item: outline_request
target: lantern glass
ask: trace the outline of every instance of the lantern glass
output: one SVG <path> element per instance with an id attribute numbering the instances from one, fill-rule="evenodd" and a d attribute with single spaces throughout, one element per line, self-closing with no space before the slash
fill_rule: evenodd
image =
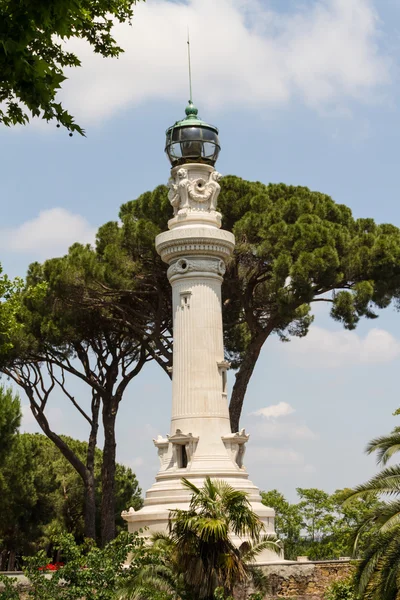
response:
<path id="1" fill-rule="evenodd" d="M 181 125 L 177 125 L 171 128 L 167 132 L 166 147 L 166 152 L 172 165 L 175 166 L 190 162 L 199 162 L 212 165 L 213 166 L 217 160 L 220 149 L 217 130 L 197 122 L 196 124 Z"/>

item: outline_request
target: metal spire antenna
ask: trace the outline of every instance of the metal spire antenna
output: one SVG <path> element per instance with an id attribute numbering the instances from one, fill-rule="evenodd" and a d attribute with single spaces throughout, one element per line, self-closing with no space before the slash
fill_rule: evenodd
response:
<path id="1" fill-rule="evenodd" d="M 189 26 L 188 28 L 188 37 L 187 41 L 188 51 L 188 57 L 189 77 L 189 81 L 190 97 L 190 101 L 191 105 L 193 103 L 192 92 L 192 84 L 191 65 L 191 58 L 190 45 L 190 41 Z"/>

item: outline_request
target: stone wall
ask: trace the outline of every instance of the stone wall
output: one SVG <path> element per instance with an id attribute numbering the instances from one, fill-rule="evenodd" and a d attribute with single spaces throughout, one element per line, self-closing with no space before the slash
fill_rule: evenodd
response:
<path id="1" fill-rule="evenodd" d="M 351 575 L 354 569 L 354 563 L 349 560 L 338 561 L 300 562 L 273 563 L 262 567 L 264 571 L 268 576 L 270 584 L 270 592 L 266 595 L 265 600 L 276 600 L 280 599 L 293 600 L 324 600 L 325 592 L 333 582 L 346 579 Z M 13 573 L 17 578 L 21 590 L 29 589 L 29 581 L 20 573 Z M 251 590 L 242 590 L 234 595 L 239 600 L 243 600 Z M 23 593 L 21 599 L 26 598 Z M 2 588 L 0 583 L 0 594 Z"/>
<path id="2" fill-rule="evenodd" d="M 337 561 L 325 561 L 311 562 L 311 561 L 291 563 L 277 563 L 264 566 L 263 569 L 269 578 L 270 584 L 270 592 L 265 598 L 269 600 L 284 598 L 288 600 L 324 600 L 324 595 L 329 586 L 334 582 L 348 578 L 352 573 L 354 569 L 354 564 L 349 560 L 341 560 Z"/>

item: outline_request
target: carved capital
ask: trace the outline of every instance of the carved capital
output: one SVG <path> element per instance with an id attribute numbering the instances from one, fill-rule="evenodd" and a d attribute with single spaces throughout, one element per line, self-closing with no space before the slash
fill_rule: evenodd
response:
<path id="1" fill-rule="evenodd" d="M 160 462 L 161 469 L 163 467 L 166 460 L 168 451 L 169 443 L 168 436 L 167 438 L 163 438 L 163 437 L 159 435 L 157 439 L 153 439 L 154 444 L 158 450 L 158 455 Z"/>
<path id="2" fill-rule="evenodd" d="M 199 171 L 181 167 L 172 175 L 168 182 L 168 186 L 169 190 L 168 195 L 169 200 L 174 209 L 174 215 L 183 214 L 193 211 L 204 212 L 215 212 L 220 189 L 219 181 L 222 175 L 213 169 L 211 172 L 205 171 L 204 176 L 199 176 Z"/>
<path id="3" fill-rule="evenodd" d="M 241 469 L 245 468 L 243 463 L 246 447 L 245 445 L 250 437 L 246 433 L 244 428 L 239 432 L 227 435 L 222 437 L 222 440 L 227 450 L 229 455 L 234 463 Z"/>
<path id="4" fill-rule="evenodd" d="M 230 369 L 231 365 L 231 363 L 225 360 L 221 361 L 220 360 L 217 364 L 220 371 L 226 370 L 224 371 L 226 371 Z"/>
<path id="5" fill-rule="evenodd" d="M 135 514 L 136 513 L 135 509 L 131 506 L 128 511 L 122 511 L 121 516 L 124 518 L 128 517 Z"/>

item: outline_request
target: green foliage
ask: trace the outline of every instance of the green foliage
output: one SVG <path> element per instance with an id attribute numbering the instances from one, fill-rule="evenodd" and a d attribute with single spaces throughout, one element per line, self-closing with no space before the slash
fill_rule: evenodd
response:
<path id="1" fill-rule="evenodd" d="M 7 388 L 3 385 L 0 384 L 0 464 L 4 457 L 10 449 L 15 439 L 21 420 L 21 412 L 19 396 L 13 392 L 11 388 Z"/>
<path id="2" fill-rule="evenodd" d="M 22 388 L 27 395 L 34 415 L 43 432 L 58 446 L 85 482 L 87 493 L 87 510 L 85 518 L 86 537 L 95 537 L 92 454 L 96 445 L 100 418 L 105 432 L 103 449 L 101 534 L 104 542 L 115 537 L 114 515 L 117 511 L 115 504 L 116 454 L 115 423 L 119 406 L 127 386 L 140 371 L 146 362 L 153 359 L 158 352 L 160 329 L 165 330 L 162 320 L 158 320 L 158 296 L 147 301 L 148 295 L 142 293 L 144 267 L 139 255 L 124 262 L 122 250 L 117 256 L 116 263 L 126 266 L 131 278 L 130 283 L 117 275 L 123 271 L 122 266 L 118 270 L 113 262 L 88 246 L 76 244 L 71 247 L 67 256 L 46 261 L 43 265 L 34 262 L 29 269 L 25 287 L 13 296 L 12 300 L 19 305 L 16 317 L 20 327 L 11 340 L 11 347 L 0 358 L 0 370 Z M 88 454 L 80 460 L 71 447 L 67 447 L 49 422 L 48 399 L 55 387 L 61 389 L 64 397 L 90 425 Z M 73 376 L 87 384 L 92 401 L 89 405 L 73 396 L 69 388 Z M 125 306 L 130 318 L 125 318 L 121 306 Z M 116 297 L 122 302 L 116 309 Z"/>
<path id="3" fill-rule="evenodd" d="M 21 0 L 17 2 L 10 0 L 0 0 L 0 20 L 1 24 L 0 43 L 0 71 L 2 75 L 0 86 L 0 100 L 5 106 L 0 112 L 0 122 L 7 126 L 18 124 L 26 124 L 29 120 L 29 113 L 33 116 L 39 116 L 48 121 L 54 119 L 71 132 L 76 131 L 84 135 L 82 128 L 74 122 L 73 118 L 56 99 L 56 95 L 66 78 L 64 72 L 67 67 L 80 67 L 81 62 L 78 56 L 69 50 L 65 43 L 70 39 L 78 38 L 88 43 L 95 52 L 105 57 L 117 57 L 123 50 L 116 43 L 112 35 L 112 28 L 115 22 L 130 22 L 136 0 L 53 0 L 49 3 L 43 0 Z"/>
<path id="4" fill-rule="evenodd" d="M 375 308 L 387 307 L 392 295 L 397 292 L 400 280 L 400 230 L 393 226 L 376 224 L 370 219 L 354 219 L 348 207 L 337 204 L 328 196 L 304 187 L 244 182 L 233 176 L 224 177 L 219 205 L 224 217 L 224 226 L 234 231 L 236 238 L 235 260 L 227 274 L 225 292 L 230 301 L 241 304 L 240 295 L 245 295 L 250 314 L 244 316 L 251 334 L 268 326 L 273 318 L 274 330 L 282 336 L 292 322 L 300 328 L 293 335 L 305 335 L 311 320 L 307 311 L 298 317 L 295 311 L 331 293 L 328 298 L 332 305 L 331 315 L 349 329 L 353 329 L 361 317 L 373 318 L 377 317 Z M 243 284 L 235 290 L 235 281 L 238 277 Z M 231 311 L 227 311 L 225 319 L 231 319 Z M 235 354 L 238 350 L 233 346 L 232 350 Z"/>
<path id="5" fill-rule="evenodd" d="M 376 438 L 367 445 L 367 453 L 377 452 L 377 462 L 384 467 L 381 471 L 367 482 L 358 486 L 347 495 L 345 505 L 355 499 L 364 498 L 372 494 L 378 494 L 382 500 L 381 504 L 368 512 L 359 526 L 354 539 L 355 550 L 358 550 L 360 537 L 367 528 L 371 533 L 370 540 L 363 553 L 362 560 L 358 566 L 355 578 L 356 588 L 362 600 L 396 600 L 400 593 L 400 499 L 399 495 L 400 471 L 400 464 L 385 466 L 390 459 L 399 451 L 399 429 L 397 426 L 389 435 Z"/>
<path id="6" fill-rule="evenodd" d="M 358 539 L 357 551 L 354 555 L 354 534 L 360 527 L 371 512 L 382 508 L 382 503 L 377 494 L 373 492 L 369 493 L 364 496 L 349 497 L 351 490 L 347 488 L 345 489 L 336 491 L 333 496 L 333 500 L 335 507 L 336 519 L 334 528 L 332 541 L 336 551 L 335 556 L 352 555 L 356 558 L 362 557 L 367 547 L 369 547 L 374 536 L 374 529 L 371 523 L 363 527 Z"/>
<path id="7" fill-rule="evenodd" d="M 297 488 L 297 492 L 300 499 L 298 506 L 303 519 L 302 525 L 305 531 L 305 536 L 310 544 L 309 557 L 316 560 L 321 558 L 319 551 L 321 547 L 320 543 L 328 534 L 332 532 L 335 521 L 333 501 L 329 494 L 321 490 L 314 488 L 309 489 Z"/>
<path id="8" fill-rule="evenodd" d="M 400 427 L 395 427 L 391 433 L 391 434 L 375 438 L 368 443 L 366 450 L 367 454 L 377 453 L 377 464 L 385 466 L 392 457 L 395 454 L 400 451 Z M 393 415 L 398 415 L 397 410 Z"/>
<path id="9" fill-rule="evenodd" d="M 22 288 L 23 284 L 22 280 L 18 278 L 10 280 L 7 275 L 3 275 L 1 265 L 0 266 L 0 357 L 12 348 L 12 344 L 11 340 L 18 330 L 19 326 L 16 317 L 16 313 L 18 309 L 18 302 L 16 302 L 17 292 Z"/>
<path id="10" fill-rule="evenodd" d="M 50 440 L 39 434 L 19 434 L 0 467 L 0 496 L 2 500 L 2 511 L 0 511 L 0 539 L 3 552 L 19 560 L 22 554 L 30 554 L 45 543 L 49 551 L 54 552 L 49 545 L 53 534 L 65 531 L 72 534 L 77 541 L 83 541 L 84 533 L 84 488 L 81 478 Z M 116 505 L 118 526 L 122 530 L 123 522 L 119 514 L 130 506 L 139 509 L 142 504 L 138 483 L 132 471 L 122 465 L 117 465 L 116 492 L 117 501 Z M 102 452 L 97 449 L 95 465 L 96 491 L 99 498 L 101 492 L 101 472 Z M 64 437 L 77 454 L 84 457 L 87 443 Z M 97 522 L 101 521 L 98 513 Z"/>
<path id="11" fill-rule="evenodd" d="M 165 563 L 148 564 L 131 578 L 120 592 L 119 597 L 126 600 L 148 600 L 155 597 L 155 593 L 160 594 L 162 599 L 173 598 L 184 600 L 194 600 L 220 598 L 229 598 L 233 593 L 235 586 L 252 581 L 254 587 L 266 590 L 266 579 L 261 570 L 254 566 L 255 556 L 267 547 L 279 552 L 281 548 L 274 537 L 262 536 L 262 524 L 256 514 L 252 511 L 246 494 L 235 490 L 225 482 L 206 478 L 204 485 L 201 489 L 185 479 L 181 481 L 193 494 L 188 510 L 172 510 L 169 524 L 169 535 L 160 534 L 153 536 L 153 551 L 164 557 Z M 236 548 L 230 538 L 231 531 L 242 537 L 248 537 L 249 541 Z"/>
<path id="12" fill-rule="evenodd" d="M 276 513 L 275 522 L 275 527 L 278 537 L 283 541 L 285 558 L 291 560 L 296 560 L 297 556 L 306 555 L 312 560 L 336 559 L 341 556 L 351 555 L 353 547 L 354 533 L 372 509 L 378 509 L 381 505 L 375 494 L 369 494 L 362 498 L 356 497 L 344 502 L 348 497 L 351 490 L 339 490 L 330 495 L 321 490 L 313 488 L 309 489 L 297 488 L 300 501 L 296 504 L 291 504 L 276 490 L 262 493 L 262 502 L 267 506 L 274 508 Z M 369 545 L 373 536 L 373 531 L 370 527 L 364 527 L 359 539 L 358 551 L 361 555 Z"/>
<path id="13" fill-rule="evenodd" d="M 8 568 L 12 570 L 15 568 L 15 559 L 23 553 L 33 552 L 36 548 L 36 544 L 43 532 L 43 527 L 54 513 L 52 502 L 52 495 L 54 488 L 52 478 L 47 471 L 47 461 L 42 454 L 38 461 L 37 450 L 37 445 L 33 443 L 32 436 L 25 434 L 19 435 L 0 467 L 0 495 L 2 499 L 2 511 L 0 511 L 0 532 L 3 560 L 8 557 Z"/>
<path id="14" fill-rule="evenodd" d="M 377 525 L 376 535 L 372 538 L 371 543 L 366 550 L 363 558 L 357 569 L 355 577 L 356 588 L 362 600 L 396 600 L 399 596 L 400 548 L 400 528 L 397 524 L 386 531 Z"/>
<path id="15" fill-rule="evenodd" d="M 29 600 L 83 600 L 110 600 L 115 598 L 115 590 L 122 585 L 138 567 L 136 561 L 140 562 L 146 553 L 143 541 L 139 538 L 126 533 L 122 533 L 102 550 L 93 545 L 77 545 L 72 535 L 64 534 L 53 540 L 54 548 L 58 550 L 60 556 L 65 565 L 57 571 L 52 572 L 50 577 L 41 569 L 49 562 L 45 552 L 41 551 L 36 555 L 27 559 L 24 574 L 31 580 L 32 588 L 28 595 Z M 132 555 L 132 563 L 129 569 L 124 567 L 128 554 Z"/>
<path id="16" fill-rule="evenodd" d="M 0 600 L 20 600 L 20 596 L 18 583 L 16 578 L 10 577 L 0 574 Z"/>
<path id="17" fill-rule="evenodd" d="M 226 594 L 231 594 L 235 586 L 251 579 L 256 583 L 264 584 L 264 579 L 255 572 L 255 567 L 250 566 L 257 554 L 267 547 L 279 552 L 280 548 L 273 537 L 262 537 L 262 524 L 257 515 L 252 511 L 246 494 L 235 490 L 224 482 L 206 478 L 203 488 L 198 488 L 186 479 L 182 480 L 184 485 L 193 493 L 188 511 L 180 510 L 171 511 L 170 524 L 170 534 L 175 550 L 176 562 L 188 585 L 198 598 L 206 598 L 213 594 L 217 587 L 223 587 Z M 240 537 L 248 537 L 250 541 L 237 548 L 233 544 L 230 539 L 231 532 Z"/>
<path id="18" fill-rule="evenodd" d="M 275 490 L 261 493 L 263 504 L 274 509 L 276 514 L 275 519 L 275 531 L 279 539 L 284 540 L 284 550 L 285 558 L 289 560 L 296 560 L 297 556 L 303 553 L 300 551 L 302 542 L 301 534 L 303 519 L 298 505 L 289 503 L 279 491 Z"/>
<path id="19" fill-rule="evenodd" d="M 148 551 L 146 556 L 142 558 L 140 566 L 132 572 L 130 576 L 118 590 L 116 596 L 122 600 L 193 600 L 192 595 L 192 590 L 188 588 L 183 575 L 176 563 L 173 541 L 168 536 L 161 534 L 157 534 L 152 537 L 152 544 L 148 547 Z"/>
<path id="20" fill-rule="evenodd" d="M 355 592 L 354 581 L 351 579 L 343 581 L 338 581 L 332 584 L 328 589 L 325 595 L 325 600 L 358 600 L 358 597 Z"/>
<path id="21" fill-rule="evenodd" d="M 219 587 L 215 589 L 214 594 L 214 599 L 217 600 L 234 600 L 232 596 L 226 596 L 223 588 L 221 587 Z"/>

